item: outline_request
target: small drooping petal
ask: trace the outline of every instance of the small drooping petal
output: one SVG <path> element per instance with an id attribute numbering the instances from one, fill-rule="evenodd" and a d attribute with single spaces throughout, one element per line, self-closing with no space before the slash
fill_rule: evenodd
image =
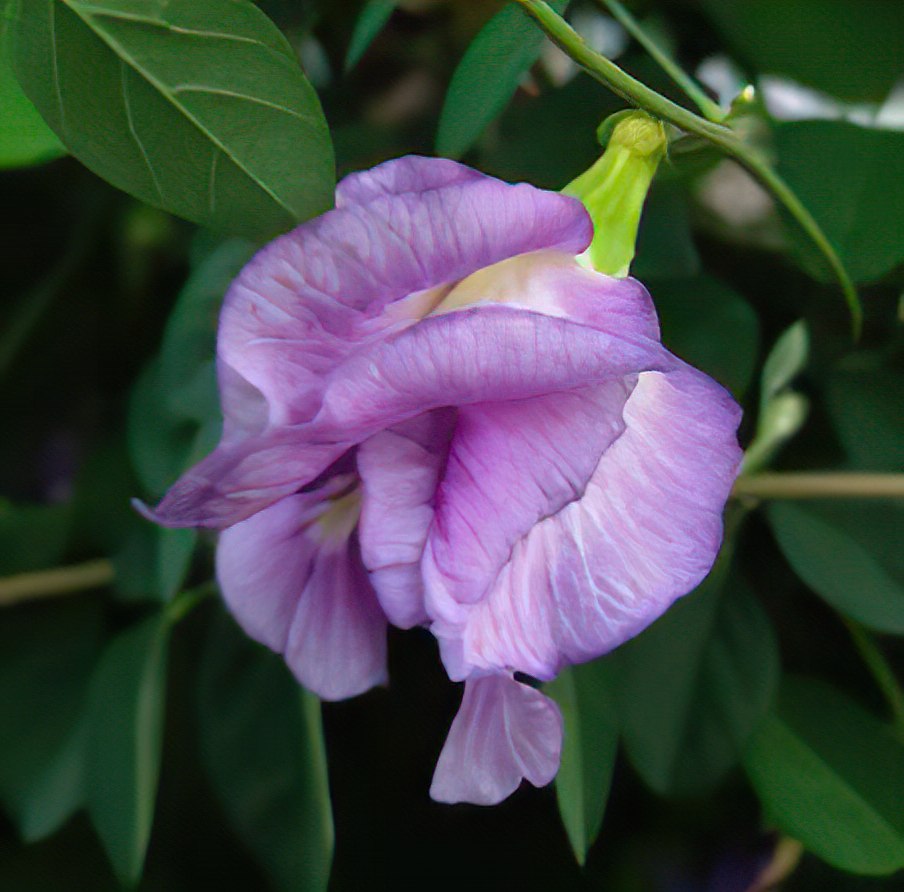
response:
<path id="1" fill-rule="evenodd" d="M 455 410 L 436 410 L 377 434 L 361 445 L 357 452 L 357 463 L 362 482 L 362 507 L 359 529 L 362 556 L 382 607 L 391 623 L 404 629 L 427 622 L 420 561 L 434 512 L 433 501 L 455 419 Z"/>
<path id="2" fill-rule="evenodd" d="M 290 669 L 304 686 L 328 700 L 347 699 L 386 680 L 386 621 L 365 572 L 352 534 L 357 515 L 353 494 L 332 498 L 346 481 L 338 477 L 323 490 L 289 496 L 222 532 L 217 551 L 217 576 L 226 603 L 248 635 L 284 655 Z"/>
<path id="3" fill-rule="evenodd" d="M 671 373 L 642 373 L 624 408 L 625 429 L 601 455 L 580 496 L 528 528 L 504 560 L 482 577 L 484 593 L 478 602 L 469 601 L 478 583 L 473 579 L 461 600 L 456 599 L 457 579 L 444 569 L 441 522 L 434 524 L 425 550 L 424 567 L 428 606 L 438 611 L 433 629 L 440 638 L 461 638 L 461 649 L 445 644 L 459 673 L 515 669 L 546 680 L 554 676 L 564 663 L 582 662 L 605 653 L 635 635 L 702 580 L 715 560 L 721 538 L 721 513 L 742 456 L 735 437 L 740 411 L 726 391 L 702 373 L 683 365 Z"/>
<path id="4" fill-rule="evenodd" d="M 559 767 L 563 729 L 561 715 L 555 703 L 539 691 L 516 681 L 508 675 L 491 675 L 466 681 L 464 696 L 437 763 L 430 792 L 432 799 L 448 803 L 465 802 L 482 805 L 492 805 L 500 802 L 517 789 L 524 778 L 538 788 L 551 782 Z"/>

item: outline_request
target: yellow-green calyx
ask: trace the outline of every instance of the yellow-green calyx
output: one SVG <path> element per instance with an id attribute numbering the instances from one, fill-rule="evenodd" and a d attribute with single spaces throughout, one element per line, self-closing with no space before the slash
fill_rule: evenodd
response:
<path id="1" fill-rule="evenodd" d="M 643 112 L 638 111 L 620 115 L 612 130 L 604 153 L 592 166 L 563 189 L 563 193 L 578 198 L 585 206 L 594 224 L 594 236 L 591 244 L 580 260 L 600 272 L 619 277 L 626 276 L 635 253 L 635 245 L 642 207 L 659 163 L 667 152 L 667 140 L 662 123 Z"/>

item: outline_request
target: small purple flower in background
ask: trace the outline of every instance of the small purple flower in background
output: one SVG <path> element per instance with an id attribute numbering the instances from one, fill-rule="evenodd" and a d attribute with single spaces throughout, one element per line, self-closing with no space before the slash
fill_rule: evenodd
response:
<path id="1" fill-rule="evenodd" d="M 386 680 L 386 626 L 427 625 L 436 636 L 449 677 L 466 683 L 463 701 L 438 762 L 430 794 L 440 801 L 500 802 L 525 779 L 538 786 L 550 782 L 558 767 L 563 725 L 555 703 L 514 675 L 551 680 L 563 666 L 595 658 L 637 634 L 708 573 L 721 542 L 721 513 L 742 457 L 735 436 L 741 410 L 718 384 L 670 354 L 660 343 L 656 313 L 642 284 L 589 271 L 576 260 L 592 238 L 592 223 L 579 200 L 527 186 L 507 184 L 450 161 L 409 156 L 348 177 L 337 186 L 337 208 L 269 244 L 248 264 L 225 296 L 217 352 L 225 431 L 217 449 L 176 483 L 151 516 L 165 525 L 223 528 L 217 555 L 218 578 L 227 603 L 248 634 L 282 654 L 300 682 L 326 699 L 348 698 Z"/>

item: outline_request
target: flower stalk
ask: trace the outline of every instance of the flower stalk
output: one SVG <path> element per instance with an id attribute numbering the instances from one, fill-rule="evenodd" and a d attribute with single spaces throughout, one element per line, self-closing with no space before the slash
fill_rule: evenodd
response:
<path id="1" fill-rule="evenodd" d="M 593 77 L 631 104 L 685 132 L 702 138 L 744 167 L 791 215 L 824 257 L 842 289 L 851 315 L 854 336 L 859 337 L 862 324 L 862 308 L 855 288 L 843 264 L 817 222 L 791 189 L 756 149 L 744 143 L 730 127 L 704 118 L 661 95 L 630 75 L 610 60 L 590 48 L 579 34 L 543 0 L 516 0 L 556 45 Z"/>
<path id="2" fill-rule="evenodd" d="M 785 499 L 860 498 L 904 498 L 904 474 L 856 472 L 767 472 L 740 476 L 735 483 L 732 494 L 737 498 L 750 498 L 760 500 Z"/>
<path id="3" fill-rule="evenodd" d="M 18 603 L 99 588 L 109 584 L 114 579 L 114 567 L 108 559 L 97 559 L 75 565 L 19 574 L 0 579 L 0 607 L 11 606 Z"/>

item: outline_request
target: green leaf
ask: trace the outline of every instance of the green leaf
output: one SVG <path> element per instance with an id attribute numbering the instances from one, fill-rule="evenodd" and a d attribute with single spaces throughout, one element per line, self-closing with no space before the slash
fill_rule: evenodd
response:
<path id="1" fill-rule="evenodd" d="M 317 97 L 298 65 L 292 49 L 274 24 L 247 0 L 20 0 L 12 28 L 14 69 L 25 92 L 69 150 L 94 172 L 141 200 L 203 225 L 265 239 L 331 206 L 334 181 L 333 157 L 328 131 Z"/>
<path id="2" fill-rule="evenodd" d="M 29 166 L 42 163 L 66 154 L 65 148 L 22 91 L 14 75 L 8 55 L 4 20 L 0 9 L 0 110 L 0 169 Z"/>
<path id="3" fill-rule="evenodd" d="M 347 52 L 345 63 L 346 72 L 351 71 L 358 63 L 373 41 L 388 21 L 397 5 L 397 0 L 367 0 L 356 22 Z"/>
<path id="4" fill-rule="evenodd" d="M 784 832 L 800 840 L 807 849 L 838 868 L 862 874 L 888 874 L 904 866 L 904 747 L 878 719 L 824 683 L 801 679 L 789 679 L 783 684 L 777 709 L 756 732 L 745 755 L 745 768 L 769 820 Z"/>
<path id="5" fill-rule="evenodd" d="M 159 357 L 144 371 L 133 389 L 129 412 L 128 431 L 130 455 L 145 491 L 155 497 L 160 496 L 194 457 L 199 458 L 218 437 L 220 420 L 214 365 L 217 320 L 223 297 L 229 285 L 253 254 L 254 247 L 244 240 L 229 240 L 218 245 L 196 263 L 178 298 L 167 324 Z"/>
<path id="6" fill-rule="evenodd" d="M 691 278 L 670 279 L 651 282 L 650 286 L 660 318 L 664 343 L 676 354 L 709 374 L 738 396 L 742 395 L 749 384 L 754 371 L 759 348 L 759 321 L 752 307 L 732 289 L 712 277 L 701 275 Z"/>
<path id="7" fill-rule="evenodd" d="M 237 833 L 268 870 L 276 888 L 288 892 L 326 890 L 329 879 L 333 848 L 333 828 L 318 699 L 300 688 L 279 657 L 252 642 L 223 613 L 213 627 L 202 657 L 198 699 L 203 762 L 224 808 Z"/>
<path id="8" fill-rule="evenodd" d="M 92 679 L 89 712 L 90 725 L 87 764 L 87 796 L 89 813 L 117 876 L 122 884 L 133 885 L 140 879 L 152 825 L 160 768 L 165 695 L 166 663 L 170 622 L 163 613 L 150 617 L 116 636 L 104 651 Z"/>
<path id="9" fill-rule="evenodd" d="M 617 666 L 612 657 L 586 664 L 567 668 L 544 690 L 558 703 L 563 716 L 565 728 L 561 765 L 556 778 L 556 790 L 559 810 L 577 861 L 583 865 L 590 847 L 600 831 L 608 797 L 617 750 L 619 731 L 616 697 Z"/>
<path id="10" fill-rule="evenodd" d="M 755 436 L 746 451 L 743 466 L 743 473 L 751 473 L 769 464 L 782 446 L 798 432 L 805 422 L 809 413 L 809 400 L 803 395 L 791 389 L 790 385 L 806 366 L 809 359 L 809 333 L 804 321 L 798 321 L 780 335 L 766 359 L 761 375 L 759 411 Z"/>
<path id="11" fill-rule="evenodd" d="M 0 756 L 0 797 L 27 841 L 38 840 L 57 830 L 84 802 L 84 727 L 83 718 L 90 679 L 101 635 L 101 615 L 96 602 L 80 601 L 61 604 L 33 605 L 6 609 L 0 627 L 0 712 L 3 728 Z"/>
<path id="12" fill-rule="evenodd" d="M 114 589 L 126 600 L 152 599 L 165 602 L 170 600 L 179 592 L 191 566 L 191 561 L 198 539 L 197 531 L 190 529 L 166 529 L 149 524 L 142 519 L 138 521 L 123 548 L 113 559 L 115 568 Z"/>
<path id="13" fill-rule="evenodd" d="M 542 32 L 516 4 L 508 4 L 484 26 L 468 48 L 452 77 L 441 112 L 435 148 L 439 155 L 455 158 L 462 156 L 476 141 L 486 127 L 506 106 L 517 88 L 521 77 L 537 58 L 545 38 Z M 567 7 L 569 0 L 552 0 L 549 6 L 561 13 Z"/>
<path id="14" fill-rule="evenodd" d="M 901 547 L 900 532 L 904 525 L 904 510 L 893 502 L 833 501 L 824 503 L 775 502 L 768 507 L 768 517 L 781 549 L 797 573 L 812 589 L 837 610 L 876 630 L 904 635 L 904 551 Z"/>
<path id="15" fill-rule="evenodd" d="M 777 642 L 768 619 L 754 595 L 736 575 L 727 575 L 724 557 L 698 589 L 680 601 L 646 631 L 623 647 L 623 733 L 629 758 L 648 785 L 658 793 L 673 796 L 700 794 L 719 781 L 739 760 L 747 740 L 769 708 L 778 681 L 779 665 Z"/>
<path id="16" fill-rule="evenodd" d="M 904 225 L 904 133 L 863 128 L 845 122 L 829 121 L 803 121 L 783 124 L 776 129 L 775 140 L 779 171 L 822 227 L 855 282 L 873 282 L 904 262 L 904 241 L 899 237 Z M 825 281 L 831 281 L 831 274 L 796 226 L 788 229 L 808 269 Z M 860 65 L 863 70 L 872 66 Z"/>
<path id="17" fill-rule="evenodd" d="M 743 59 L 760 72 L 782 74 L 847 100 L 883 100 L 900 75 L 904 48 L 904 21 L 898 4 L 883 0 L 709 0 L 703 0 L 704 7 Z"/>
<path id="18" fill-rule="evenodd" d="M 901 395 L 904 391 L 904 372 L 887 367 L 865 370 L 840 370 L 829 377 L 826 393 L 826 405 L 834 426 L 849 457 L 851 466 L 862 470 L 891 472 L 904 470 L 904 415 L 901 411 Z"/>

